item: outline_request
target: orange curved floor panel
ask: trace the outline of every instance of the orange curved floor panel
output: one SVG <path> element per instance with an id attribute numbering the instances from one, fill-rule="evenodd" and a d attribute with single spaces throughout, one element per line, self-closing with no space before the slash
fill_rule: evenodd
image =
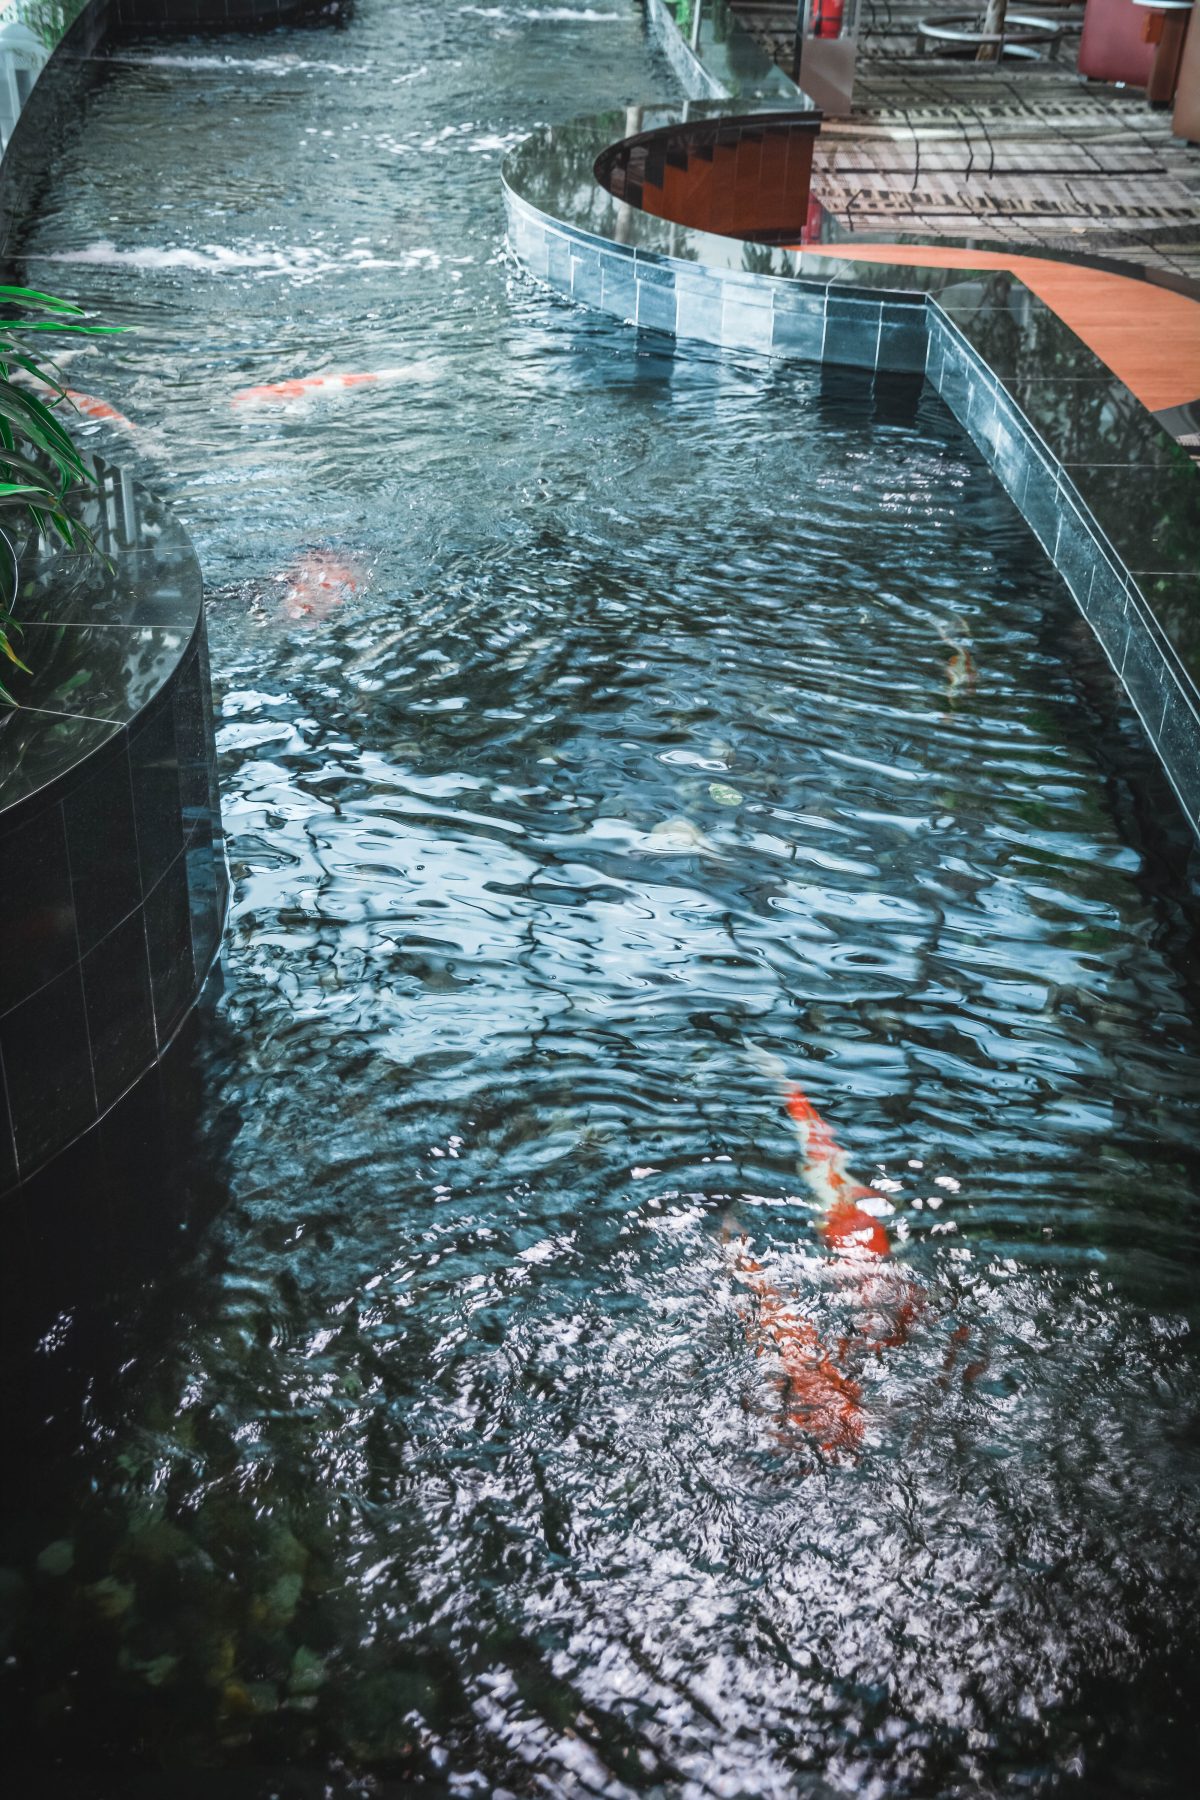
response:
<path id="1" fill-rule="evenodd" d="M 1000 251 L 970 250 L 932 245 L 871 244 L 808 246 L 809 253 L 846 259 L 885 262 L 901 265 L 1008 270 L 1015 274 L 1086 343 L 1151 412 L 1188 404 L 1200 398 L 1200 302 L 1136 277 L 1117 275 L 1085 266 Z"/>

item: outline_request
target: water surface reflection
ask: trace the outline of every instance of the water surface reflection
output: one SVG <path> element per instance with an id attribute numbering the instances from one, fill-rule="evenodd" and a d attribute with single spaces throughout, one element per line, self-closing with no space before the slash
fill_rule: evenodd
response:
<path id="1" fill-rule="evenodd" d="M 318 58 L 310 35 L 244 42 L 231 63 L 152 48 L 110 70 L 62 157 L 28 273 L 82 283 L 140 338 L 91 353 L 78 385 L 120 407 L 191 525 L 209 570 L 226 816 L 236 887 L 211 1106 L 237 1133 L 221 1155 L 232 1202 L 198 1258 L 136 1319 L 117 1381 L 83 1409 L 76 1453 L 5 1526 L 25 1762 L 122 1771 L 205 1765 L 268 1792 L 278 1770 L 347 1768 L 463 1794 L 942 1795 L 1179 1790 L 1190 1747 L 1197 1528 L 1193 1352 L 1199 1046 L 1187 866 L 1129 785 L 1128 723 L 1068 599 L 948 414 L 911 388 L 670 351 L 536 291 L 502 257 L 497 155 L 534 120 L 588 107 L 598 33 L 614 102 L 654 89 L 632 14 L 503 8 L 462 19 L 365 1 Z M 922 1306 L 902 1340 L 855 1356 L 863 1428 L 851 1457 L 781 1427 L 778 1373 L 730 1247 L 738 1242 L 823 1345 L 845 1338 L 847 1305 L 765 1054 L 809 1093 L 873 1193 Z M 231 405 L 235 394 L 316 374 L 421 367 L 422 378 Z"/>

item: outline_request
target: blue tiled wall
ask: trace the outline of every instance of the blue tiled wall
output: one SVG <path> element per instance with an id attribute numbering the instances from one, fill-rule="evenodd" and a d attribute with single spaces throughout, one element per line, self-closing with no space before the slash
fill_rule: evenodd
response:
<path id="1" fill-rule="evenodd" d="M 508 191 L 510 245 L 532 273 L 577 300 L 649 329 L 697 339 L 728 349 L 834 361 L 857 367 L 906 373 L 925 371 L 927 332 L 924 295 L 847 292 L 823 282 L 762 277 L 739 270 L 668 259 L 549 220 Z"/>

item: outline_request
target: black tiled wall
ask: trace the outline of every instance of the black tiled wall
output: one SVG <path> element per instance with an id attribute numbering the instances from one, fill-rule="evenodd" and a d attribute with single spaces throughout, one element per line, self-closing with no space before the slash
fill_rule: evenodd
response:
<path id="1" fill-rule="evenodd" d="M 1130 494 L 1139 477 L 1150 472 L 1148 462 L 1087 465 L 1090 504 L 1085 503 L 1069 468 L 1056 453 L 1051 441 L 1062 442 L 1063 425 L 1055 411 L 1056 376 L 1047 374 L 1034 390 L 1017 376 L 999 375 L 958 325 L 931 300 L 927 379 L 969 432 L 1064 579 L 1126 691 L 1194 829 L 1200 835 L 1200 700 L 1188 658 L 1191 641 L 1161 618 L 1148 594 L 1153 585 L 1126 556 L 1163 557 L 1155 547 L 1155 519 L 1144 499 L 1130 533 Z M 1180 549 L 1181 569 L 1190 565 L 1200 533 L 1200 494 L 1194 469 L 1178 471 L 1187 487 L 1173 524 L 1189 527 Z M 1170 447 L 1146 438 L 1147 451 L 1163 455 L 1163 463 L 1152 470 L 1157 493 L 1169 486 L 1175 473 Z M 1077 423 L 1079 378 L 1075 373 L 1070 420 Z M 1032 423 L 1026 408 L 1038 417 L 1051 442 Z M 1196 578 L 1192 563 L 1191 590 L 1195 596 Z"/>
<path id="2" fill-rule="evenodd" d="M 148 708 L 76 767 L 66 788 L 53 784 L 43 807 L 21 803 L 19 825 L 6 830 L 0 813 L 0 861 L 6 890 L 6 927 L 0 938 L 0 1189 L 30 1175 L 101 1116 L 154 1065 L 189 1011 L 216 957 L 228 894 L 219 821 L 207 657 L 202 616 L 174 674 Z"/>

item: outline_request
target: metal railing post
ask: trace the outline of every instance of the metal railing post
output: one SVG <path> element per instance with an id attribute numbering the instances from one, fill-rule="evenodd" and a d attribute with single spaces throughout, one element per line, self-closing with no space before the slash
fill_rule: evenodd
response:
<path id="1" fill-rule="evenodd" d="M 693 0 L 693 11 L 690 47 L 693 53 L 698 52 L 703 8 L 703 0 Z"/>
<path id="2" fill-rule="evenodd" d="M 808 0 L 797 0 L 796 19 L 794 38 L 794 49 L 792 69 L 792 80 L 799 85 L 802 57 L 802 46 L 804 25 Z"/>

